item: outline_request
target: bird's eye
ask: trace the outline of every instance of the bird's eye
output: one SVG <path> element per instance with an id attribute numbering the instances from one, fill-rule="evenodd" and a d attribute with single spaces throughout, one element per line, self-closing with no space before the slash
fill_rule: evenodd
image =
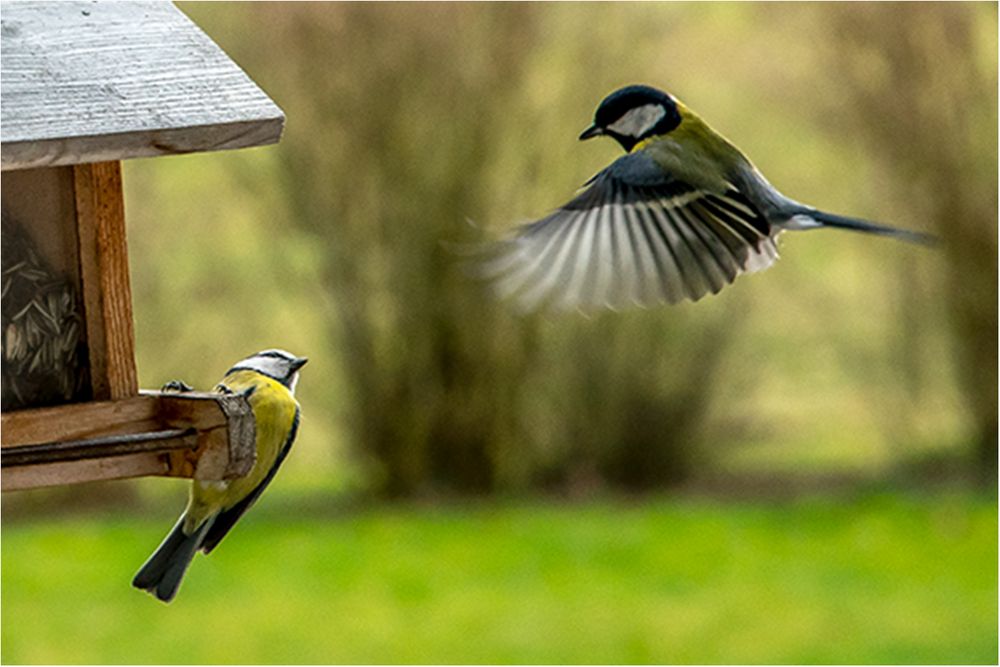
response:
<path id="1" fill-rule="evenodd" d="M 662 119 L 666 116 L 667 112 L 663 105 L 658 103 L 651 103 L 630 109 L 614 122 L 608 125 L 607 129 L 618 135 L 637 138 L 642 138 L 652 131 Z"/>

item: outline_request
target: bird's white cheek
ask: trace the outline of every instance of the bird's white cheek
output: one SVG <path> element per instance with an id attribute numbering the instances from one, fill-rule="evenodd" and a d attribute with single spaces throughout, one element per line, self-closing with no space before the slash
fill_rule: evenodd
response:
<path id="1" fill-rule="evenodd" d="M 660 104 L 647 104 L 630 110 L 606 128 L 620 135 L 638 138 L 644 135 L 655 127 L 666 114 L 666 109 Z"/>

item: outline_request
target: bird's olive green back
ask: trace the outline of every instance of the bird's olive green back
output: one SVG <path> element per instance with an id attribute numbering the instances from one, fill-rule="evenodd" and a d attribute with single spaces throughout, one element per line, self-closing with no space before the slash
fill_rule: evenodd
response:
<path id="1" fill-rule="evenodd" d="M 726 192 L 729 173 L 750 167 L 749 160 L 734 146 L 682 103 L 678 101 L 677 107 L 682 119 L 680 124 L 668 134 L 651 137 L 637 144 L 631 152 L 646 151 L 665 170 L 677 178 L 699 188 L 714 192 Z M 718 165 L 723 165 L 724 169 L 720 170 Z"/>

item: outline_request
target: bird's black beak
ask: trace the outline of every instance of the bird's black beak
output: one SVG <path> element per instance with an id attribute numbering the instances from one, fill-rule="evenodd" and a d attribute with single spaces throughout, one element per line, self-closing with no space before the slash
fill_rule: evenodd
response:
<path id="1" fill-rule="evenodd" d="M 604 130 L 599 126 L 593 124 L 583 131 L 579 137 L 579 140 L 584 140 L 599 136 L 604 134 Z"/>
<path id="2" fill-rule="evenodd" d="M 297 358 L 291 363 L 292 371 L 293 372 L 297 371 L 308 362 L 308 358 L 302 357 Z"/>

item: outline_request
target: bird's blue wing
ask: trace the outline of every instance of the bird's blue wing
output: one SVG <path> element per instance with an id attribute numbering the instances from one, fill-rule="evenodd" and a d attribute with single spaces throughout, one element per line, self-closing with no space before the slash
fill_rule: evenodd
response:
<path id="1" fill-rule="evenodd" d="M 486 269 L 501 295 L 513 297 L 527 311 L 545 304 L 559 308 L 620 307 L 699 299 L 709 293 L 716 293 L 741 274 L 770 266 L 777 256 L 773 230 L 759 210 L 734 187 L 722 193 L 701 190 L 666 173 L 647 155 L 641 152 L 624 156 L 591 179 L 579 195 L 545 218 L 522 227 L 513 238 L 501 244 Z"/>

